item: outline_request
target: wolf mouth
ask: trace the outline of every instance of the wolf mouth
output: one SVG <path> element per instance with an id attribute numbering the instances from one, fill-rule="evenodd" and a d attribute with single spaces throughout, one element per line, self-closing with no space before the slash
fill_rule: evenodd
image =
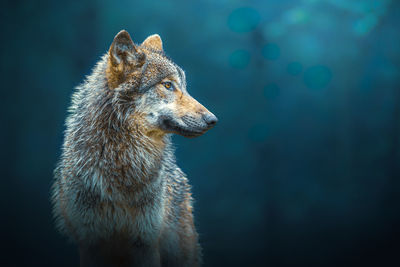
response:
<path id="1" fill-rule="evenodd" d="M 209 128 L 202 129 L 198 129 L 181 125 L 167 118 L 164 118 L 161 124 L 163 129 L 183 136 L 186 137 L 197 137 L 205 133 Z"/>

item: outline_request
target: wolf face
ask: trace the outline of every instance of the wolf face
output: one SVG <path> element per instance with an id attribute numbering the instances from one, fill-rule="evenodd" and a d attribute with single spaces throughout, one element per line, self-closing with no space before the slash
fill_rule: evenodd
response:
<path id="1" fill-rule="evenodd" d="M 187 93 L 185 73 L 182 69 L 166 57 L 163 51 L 160 35 L 151 35 L 140 45 L 135 45 L 126 31 L 122 31 L 116 35 L 109 51 L 109 55 L 106 73 L 109 88 L 115 92 L 115 103 L 131 106 L 120 116 L 127 117 L 129 126 L 146 134 L 151 137 L 161 137 L 168 133 L 173 133 L 188 137 L 195 137 L 201 135 L 214 126 L 217 122 L 217 117 Z"/>

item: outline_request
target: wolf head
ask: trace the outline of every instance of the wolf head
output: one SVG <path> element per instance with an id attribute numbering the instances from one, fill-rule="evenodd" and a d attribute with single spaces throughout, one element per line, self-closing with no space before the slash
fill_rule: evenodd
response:
<path id="1" fill-rule="evenodd" d="M 124 115 L 130 117 L 126 120 L 129 125 L 151 137 L 159 137 L 169 133 L 173 133 L 188 137 L 195 137 L 201 135 L 214 126 L 217 122 L 216 116 L 209 111 L 192 97 L 188 93 L 186 87 L 186 80 L 184 71 L 164 55 L 161 37 L 157 34 L 149 36 L 141 45 L 135 44 L 128 33 L 123 30 L 116 35 L 109 49 L 106 74 L 109 89 L 115 93 L 116 103 L 131 105 Z"/>

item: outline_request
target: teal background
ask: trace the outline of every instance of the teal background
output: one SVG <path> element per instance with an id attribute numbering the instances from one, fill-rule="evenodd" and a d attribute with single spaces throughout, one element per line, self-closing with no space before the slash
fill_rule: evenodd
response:
<path id="1" fill-rule="evenodd" d="M 0 219 L 1 232 L 0 266 L 77 266 L 78 258 L 77 249 L 55 230 L 49 200 L 52 172 L 60 153 L 66 114 L 73 88 L 82 82 L 96 62 L 107 50 L 115 34 L 122 29 L 128 30 L 134 40 L 140 44 L 149 34 L 157 33 L 161 35 L 166 53 L 186 71 L 189 92 L 219 117 L 219 122 L 216 127 L 197 139 L 174 137 L 178 164 L 187 174 L 193 187 L 196 223 L 204 251 L 204 266 L 356 266 L 360 265 L 393 266 L 399 263 L 400 214 L 399 210 L 400 168 L 400 2 L 392 0 L 319 0 L 240 1 L 236 0 L 116 1 L 19 1 L 1 1 L 0 16 L 1 129 L 0 134 L 1 156 Z"/>

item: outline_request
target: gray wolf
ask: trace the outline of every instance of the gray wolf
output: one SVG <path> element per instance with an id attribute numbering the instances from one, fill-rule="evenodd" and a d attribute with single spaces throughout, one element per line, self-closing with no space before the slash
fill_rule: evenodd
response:
<path id="1" fill-rule="evenodd" d="M 176 164 L 170 134 L 178 134 L 187 137 L 198 137 L 217 124 L 217 118 L 187 93 L 185 72 L 163 53 L 162 41 L 159 35 L 151 35 L 140 45 L 134 43 L 128 33 L 123 30 L 116 35 L 108 51 L 97 64 L 92 72 L 73 94 L 66 125 L 62 154 L 55 170 L 55 179 L 52 190 L 52 203 L 58 228 L 73 240 L 79 248 L 81 266 L 199 266 L 201 262 L 201 250 L 193 219 L 191 190 L 185 175 Z"/>

